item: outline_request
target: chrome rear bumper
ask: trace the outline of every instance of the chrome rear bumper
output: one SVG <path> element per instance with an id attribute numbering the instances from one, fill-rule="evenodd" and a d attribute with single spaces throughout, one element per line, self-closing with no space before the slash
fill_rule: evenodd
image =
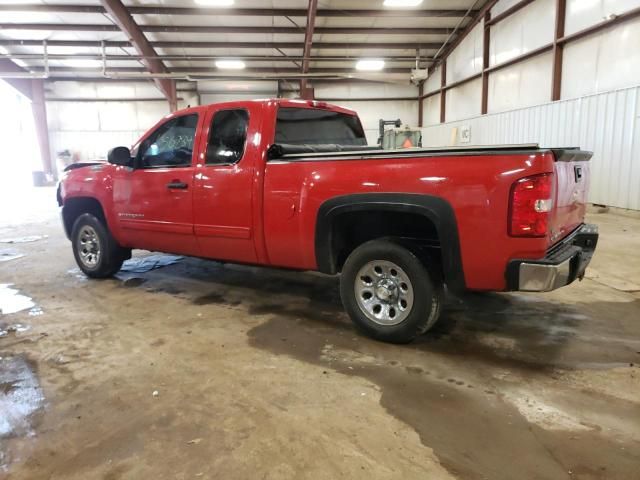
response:
<path id="1" fill-rule="evenodd" d="M 582 279 L 595 250 L 598 239 L 598 229 L 596 225 L 584 224 L 570 235 L 550 249 L 544 259 L 536 260 L 525 259 L 521 260 L 512 260 L 509 264 L 507 270 L 507 284 L 508 290 L 516 291 L 543 292 L 550 291 L 572 283 L 576 278 Z"/>

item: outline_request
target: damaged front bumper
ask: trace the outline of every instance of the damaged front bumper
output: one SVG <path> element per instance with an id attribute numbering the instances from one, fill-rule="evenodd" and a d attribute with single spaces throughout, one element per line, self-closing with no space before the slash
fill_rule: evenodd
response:
<path id="1" fill-rule="evenodd" d="M 583 224 L 570 235 L 550 249 L 545 257 L 538 260 L 524 259 L 510 260 L 507 269 L 507 284 L 508 290 L 515 291 L 542 292 L 551 291 L 571 283 L 577 278 L 582 279 L 595 250 L 598 239 L 598 226 L 590 224 Z"/>

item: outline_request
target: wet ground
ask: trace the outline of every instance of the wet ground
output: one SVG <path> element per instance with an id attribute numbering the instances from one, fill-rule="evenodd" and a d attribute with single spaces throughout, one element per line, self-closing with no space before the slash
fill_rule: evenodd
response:
<path id="1" fill-rule="evenodd" d="M 463 298 L 449 297 L 447 308 L 436 329 L 409 346 L 386 345 L 359 336 L 341 310 L 337 279 L 320 275 L 235 266 L 186 258 L 148 271 L 136 263 L 114 280 L 88 281 L 75 267 L 69 246 L 54 216 L 41 215 L 34 224 L 0 227 L 0 239 L 45 235 L 49 237 L 7 245 L 25 256 L 0 263 L 0 302 L 14 307 L 0 317 L 0 478 L 17 479 L 263 478 L 268 479 L 310 478 L 531 479 L 640 479 L 640 218 L 593 213 L 590 220 L 601 225 L 602 238 L 589 279 L 551 294 L 472 294 Z M 156 267 L 161 259 L 151 257 L 142 264 Z"/>

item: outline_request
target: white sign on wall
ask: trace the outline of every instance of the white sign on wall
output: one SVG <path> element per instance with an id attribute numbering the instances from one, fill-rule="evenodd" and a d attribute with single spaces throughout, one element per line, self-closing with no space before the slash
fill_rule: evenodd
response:
<path id="1" fill-rule="evenodd" d="M 464 125 L 460 127 L 460 143 L 469 143 L 471 139 L 470 125 Z"/>

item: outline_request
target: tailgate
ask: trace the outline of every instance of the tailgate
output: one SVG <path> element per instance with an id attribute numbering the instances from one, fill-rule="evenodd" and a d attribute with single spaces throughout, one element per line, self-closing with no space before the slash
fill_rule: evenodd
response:
<path id="1" fill-rule="evenodd" d="M 554 167 L 556 182 L 556 192 L 555 205 L 550 221 L 550 230 L 549 243 L 554 244 L 569 234 L 584 222 L 590 179 L 589 161 L 593 153 L 576 149 L 553 149 L 555 160 Z"/>

